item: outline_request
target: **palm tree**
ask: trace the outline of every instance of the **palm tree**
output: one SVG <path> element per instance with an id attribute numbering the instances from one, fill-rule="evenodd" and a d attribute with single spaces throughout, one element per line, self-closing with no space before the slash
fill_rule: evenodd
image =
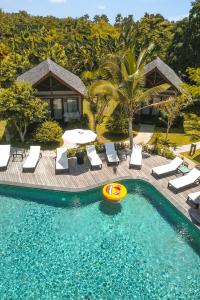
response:
<path id="1" fill-rule="evenodd" d="M 108 106 L 111 99 L 112 97 L 117 98 L 116 92 L 111 83 L 107 82 L 105 86 L 104 81 L 100 80 L 99 80 L 90 84 L 90 85 L 87 92 L 86 98 L 89 102 L 91 113 L 92 111 L 93 119 L 93 130 L 96 131 L 97 129 L 97 125 L 101 124 L 103 122 L 104 114 L 104 113 Z M 113 111 L 114 109 L 116 107 L 113 107 Z"/>
<path id="2" fill-rule="evenodd" d="M 102 80 L 95 83 L 95 93 L 100 95 L 101 90 L 105 90 L 108 86 L 110 91 L 115 91 L 115 94 L 117 94 L 117 100 L 123 103 L 125 112 L 128 117 L 129 121 L 129 130 L 130 146 L 132 149 L 133 143 L 133 121 L 135 113 L 140 110 L 142 105 L 146 103 L 148 104 L 152 97 L 166 90 L 170 87 L 168 84 L 162 84 L 158 86 L 148 89 L 144 89 L 145 83 L 145 74 L 144 70 L 146 58 L 147 56 L 153 48 L 152 43 L 148 48 L 142 51 L 136 60 L 134 48 L 130 48 L 120 57 L 116 57 L 110 56 L 106 62 L 102 66 L 106 80 Z M 151 106 L 157 104 L 152 104 Z"/>

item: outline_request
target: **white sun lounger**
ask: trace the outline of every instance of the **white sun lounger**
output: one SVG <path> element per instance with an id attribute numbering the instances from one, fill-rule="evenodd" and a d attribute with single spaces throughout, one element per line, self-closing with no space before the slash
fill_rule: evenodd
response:
<path id="1" fill-rule="evenodd" d="M 0 145 L 0 170 L 6 170 L 9 162 L 10 156 L 11 146 L 9 145 Z"/>
<path id="2" fill-rule="evenodd" d="M 193 168 L 189 173 L 184 176 L 174 179 L 169 181 L 168 186 L 168 187 L 172 188 L 176 191 L 180 190 L 179 189 L 187 187 L 194 184 L 199 184 L 200 176 L 200 170 L 196 169 L 198 168 Z"/>
<path id="3" fill-rule="evenodd" d="M 115 149 L 114 143 L 110 142 L 106 142 L 108 143 L 105 143 L 106 154 L 107 158 L 109 164 L 113 164 L 114 163 L 119 164 L 119 158 Z"/>
<path id="4" fill-rule="evenodd" d="M 30 149 L 29 154 L 26 160 L 23 165 L 23 172 L 34 172 L 35 169 L 38 163 L 40 158 L 41 158 L 40 147 L 41 146 L 31 146 Z"/>
<path id="5" fill-rule="evenodd" d="M 131 156 L 130 158 L 130 162 L 129 166 L 130 168 L 134 166 L 140 168 L 141 168 L 142 164 L 142 146 L 140 145 L 134 144 L 132 150 Z"/>
<path id="6" fill-rule="evenodd" d="M 188 194 L 187 200 L 188 200 L 194 204 L 195 205 L 196 205 L 200 204 L 200 191 L 198 192 L 196 192 Z"/>
<path id="7" fill-rule="evenodd" d="M 96 151 L 96 149 L 94 145 L 90 145 L 86 146 L 86 149 L 87 155 L 91 165 L 91 169 L 96 168 L 94 167 L 98 167 L 102 168 L 102 161 Z"/>
<path id="8" fill-rule="evenodd" d="M 55 172 L 58 173 L 63 173 L 69 171 L 69 167 L 67 153 L 67 148 L 61 147 L 62 148 L 57 148 L 57 154 L 56 159 Z"/>
<path id="9" fill-rule="evenodd" d="M 179 158 L 180 157 L 176 157 L 169 163 L 161 166 L 155 167 L 152 169 L 152 174 L 154 174 L 158 176 L 160 176 L 175 172 L 182 163 L 183 165 L 183 159 Z"/>

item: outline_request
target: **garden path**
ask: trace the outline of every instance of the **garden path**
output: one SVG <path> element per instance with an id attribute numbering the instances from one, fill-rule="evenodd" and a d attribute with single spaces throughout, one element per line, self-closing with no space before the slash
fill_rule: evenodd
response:
<path id="1" fill-rule="evenodd" d="M 187 144 L 189 145 L 175 146 L 177 147 L 173 150 L 176 155 L 183 152 L 189 152 L 190 150 L 191 144 Z M 197 145 L 197 149 L 200 149 L 200 142 L 196 142 L 198 143 L 194 143 Z"/>
<path id="2" fill-rule="evenodd" d="M 133 142 L 136 144 L 147 144 L 148 142 L 151 138 L 153 134 L 155 126 L 154 125 L 144 124 L 140 124 L 140 130 L 137 136 L 135 138 L 134 136 Z"/>

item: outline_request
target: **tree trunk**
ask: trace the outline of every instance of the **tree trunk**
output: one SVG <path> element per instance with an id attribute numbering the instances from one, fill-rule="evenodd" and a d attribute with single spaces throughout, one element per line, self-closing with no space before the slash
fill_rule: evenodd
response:
<path id="1" fill-rule="evenodd" d="M 24 134 L 21 133 L 20 136 L 21 142 L 24 142 L 25 141 L 25 137 Z"/>
<path id="2" fill-rule="evenodd" d="M 168 136 L 171 126 L 172 125 L 168 123 L 167 128 L 166 135 L 165 139 L 166 137 L 166 142 L 168 140 Z"/>
<path id="3" fill-rule="evenodd" d="M 23 143 L 25 141 L 25 137 L 27 130 L 27 126 L 28 125 L 24 124 L 24 129 L 22 129 L 20 125 L 19 127 L 18 125 L 15 121 L 14 124 L 19 134 L 21 142 Z"/>
<path id="4" fill-rule="evenodd" d="M 133 115 L 129 116 L 129 133 L 130 145 L 130 149 L 132 149 L 133 145 L 133 123 L 132 125 L 133 121 L 133 116 L 131 116 Z"/>
<path id="5" fill-rule="evenodd" d="M 94 114 L 93 119 L 93 129 L 95 133 L 97 128 L 96 116 Z"/>

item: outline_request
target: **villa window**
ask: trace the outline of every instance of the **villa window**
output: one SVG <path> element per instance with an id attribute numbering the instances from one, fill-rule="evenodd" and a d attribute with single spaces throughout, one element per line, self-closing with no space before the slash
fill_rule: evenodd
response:
<path id="1" fill-rule="evenodd" d="M 71 113 L 75 113 L 79 112 L 78 102 L 78 98 L 76 97 L 70 97 L 72 98 L 68 98 L 64 105 L 65 112 Z"/>

